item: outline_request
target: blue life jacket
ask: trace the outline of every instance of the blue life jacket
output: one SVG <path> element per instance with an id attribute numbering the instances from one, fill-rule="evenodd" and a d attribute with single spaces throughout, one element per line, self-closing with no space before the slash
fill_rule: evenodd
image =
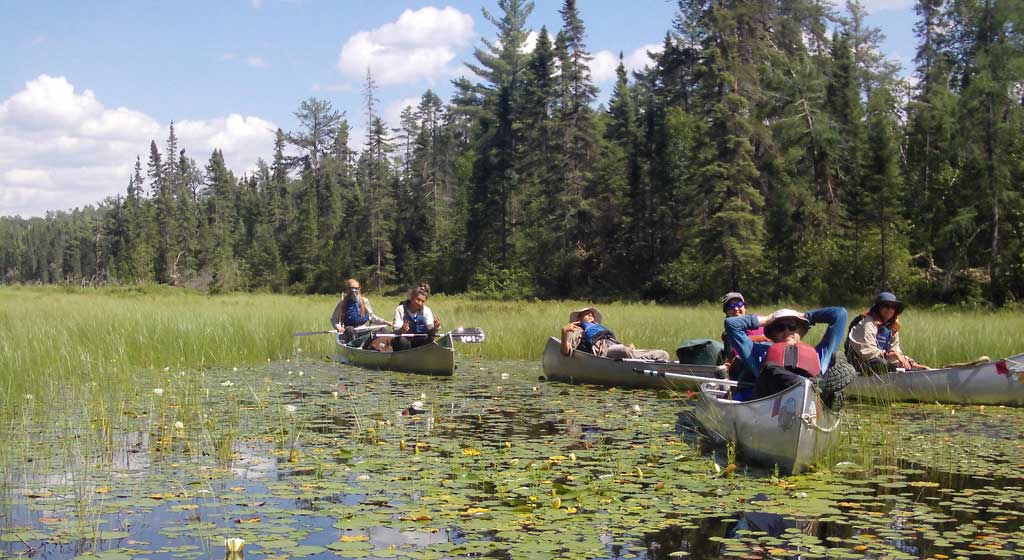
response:
<path id="1" fill-rule="evenodd" d="M 354 327 L 366 324 L 370 319 L 369 314 L 365 309 L 360 299 L 352 300 L 346 299 L 344 321 L 344 326 L 350 326 Z"/>
<path id="2" fill-rule="evenodd" d="M 405 308 L 403 321 L 409 325 L 409 334 L 429 334 L 429 327 L 422 312 L 418 315 L 414 316 L 410 314 L 409 310 Z"/>
<path id="3" fill-rule="evenodd" d="M 890 351 L 894 333 L 890 325 L 882 325 L 878 327 L 876 338 L 876 343 L 879 348 L 884 351 Z"/>
<path id="4" fill-rule="evenodd" d="M 593 354 L 593 345 L 598 341 L 610 338 L 614 340 L 614 333 L 606 327 L 598 323 L 581 322 L 580 325 L 583 330 L 583 336 L 579 345 L 579 350 Z"/>

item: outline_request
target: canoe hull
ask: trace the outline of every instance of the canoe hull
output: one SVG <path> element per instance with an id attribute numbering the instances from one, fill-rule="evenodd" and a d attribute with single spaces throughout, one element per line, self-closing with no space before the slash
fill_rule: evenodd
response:
<path id="1" fill-rule="evenodd" d="M 543 353 L 543 366 L 545 377 L 549 380 L 577 384 L 591 384 L 607 386 L 680 390 L 697 389 L 699 381 L 682 380 L 659 376 L 644 375 L 636 372 L 635 368 L 655 368 L 660 371 L 684 374 L 715 379 L 721 368 L 716 366 L 681 364 L 673 362 L 663 363 L 656 363 L 641 361 L 618 361 L 596 356 L 584 352 L 574 351 L 569 357 L 561 355 L 561 343 L 558 338 L 550 337 Z"/>
<path id="2" fill-rule="evenodd" d="M 338 340 L 339 348 L 334 358 L 338 362 L 368 369 L 393 371 L 441 376 L 452 376 L 455 368 L 454 357 L 454 350 L 449 340 L 446 344 L 433 343 L 398 352 L 369 350 L 354 348 L 343 344 L 339 336 Z"/>
<path id="3" fill-rule="evenodd" d="M 867 374 L 858 376 L 846 390 L 846 394 L 855 398 L 889 402 L 903 401 L 934 402 L 953 404 L 982 404 L 1024 406 L 1024 353 L 1005 359 L 966 367 L 884 374 Z"/>
<path id="4" fill-rule="evenodd" d="M 834 444 L 839 435 L 840 416 L 823 406 L 810 381 L 805 380 L 802 384 L 793 386 L 775 395 L 760 399 L 742 402 L 716 396 L 710 391 L 717 385 L 710 383 L 702 384 L 700 397 L 694 412 L 696 421 L 715 438 L 736 443 L 737 452 L 746 459 L 770 468 L 777 465 L 781 474 L 797 473 L 808 469 Z"/>

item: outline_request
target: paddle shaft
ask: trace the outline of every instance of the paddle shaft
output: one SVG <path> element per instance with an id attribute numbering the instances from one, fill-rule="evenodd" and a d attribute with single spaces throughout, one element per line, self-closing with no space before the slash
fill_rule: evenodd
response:
<path id="1" fill-rule="evenodd" d="M 691 381 L 704 382 L 709 382 L 721 385 L 725 385 L 733 387 L 738 387 L 742 384 L 732 380 L 712 378 L 701 376 L 691 375 L 650 369 L 634 368 L 634 372 L 641 375 L 646 375 L 654 377 L 664 377 Z"/>
<path id="2" fill-rule="evenodd" d="M 298 337 L 325 334 L 341 334 L 336 330 L 324 330 L 322 331 L 318 331 L 296 332 L 292 335 Z M 353 328 L 357 332 L 363 332 L 383 329 L 388 327 L 388 325 L 375 325 L 371 326 L 366 326 Z"/>

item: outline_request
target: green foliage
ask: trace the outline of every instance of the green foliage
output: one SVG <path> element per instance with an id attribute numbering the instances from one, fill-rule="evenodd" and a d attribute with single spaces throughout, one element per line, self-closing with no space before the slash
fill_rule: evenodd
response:
<path id="1" fill-rule="evenodd" d="M 717 2 L 685 0 L 650 65 L 629 74 L 621 60 L 607 107 L 596 107 L 584 13 L 575 0 L 561 1 L 559 29 L 540 28 L 533 50 L 527 48 L 532 1 L 502 0 L 484 14 L 494 31 L 479 47 L 447 103 L 429 90 L 394 123 L 383 122 L 372 75 L 366 76 L 365 146 L 349 147 L 350 124 L 330 102 L 312 97 L 298 103 L 296 131 L 277 130 L 269 161 L 236 178 L 219 148 L 200 166 L 184 151 L 171 122 L 165 142 L 150 141 L 146 167 L 138 157 L 125 194 L 82 209 L 30 219 L 0 218 L 0 283 L 130 284 L 155 282 L 221 293 L 240 289 L 317 293 L 335 292 L 347 276 L 377 288 L 426 280 L 447 293 L 470 291 L 498 297 L 648 297 L 703 302 L 734 288 L 769 298 L 866 297 L 883 286 L 928 302 L 1005 304 L 1024 297 L 1024 114 L 1019 78 L 1024 72 L 1020 2 L 917 2 L 915 83 L 907 83 L 880 51 L 882 38 L 859 1 L 850 1 L 838 15 L 818 1 Z"/>
<path id="2" fill-rule="evenodd" d="M 469 282 L 468 293 L 473 296 L 489 299 L 506 300 L 514 301 L 530 298 L 537 294 L 537 286 L 529 271 L 519 268 L 504 268 L 491 262 L 479 267 Z"/>

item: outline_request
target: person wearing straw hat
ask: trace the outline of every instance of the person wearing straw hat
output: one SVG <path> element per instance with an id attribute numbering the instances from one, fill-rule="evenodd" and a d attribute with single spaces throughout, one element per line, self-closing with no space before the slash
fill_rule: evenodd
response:
<path id="1" fill-rule="evenodd" d="M 833 357 L 843 338 L 847 315 L 843 307 L 827 307 L 803 313 L 790 309 L 779 309 L 769 316 L 755 315 L 745 315 L 726 318 L 724 324 L 726 335 L 745 367 L 740 376 L 741 388 L 733 395 L 736 400 L 749 400 L 770 396 L 806 378 L 815 378 L 828 369 Z M 827 330 L 818 345 L 813 347 L 803 341 L 811 326 L 820 323 L 828 324 Z M 746 331 L 762 327 L 770 342 L 754 342 Z"/>
<path id="2" fill-rule="evenodd" d="M 846 341 L 845 348 L 848 359 L 859 372 L 883 373 L 897 371 L 925 370 L 931 368 L 917 362 L 904 354 L 900 344 L 899 334 L 900 328 L 899 316 L 904 308 L 904 304 L 892 292 L 884 291 L 877 295 L 870 309 L 852 321 Z"/>
<path id="3" fill-rule="evenodd" d="M 665 362 L 670 360 L 668 352 L 658 349 L 638 349 L 632 344 L 626 345 L 617 340 L 613 332 L 602 324 L 602 315 L 595 307 L 584 307 L 570 313 L 569 322 L 562 328 L 561 345 L 561 351 L 563 355 L 568 356 L 575 350 L 591 353 L 596 356 L 619 360 L 626 359 L 638 359 Z"/>

